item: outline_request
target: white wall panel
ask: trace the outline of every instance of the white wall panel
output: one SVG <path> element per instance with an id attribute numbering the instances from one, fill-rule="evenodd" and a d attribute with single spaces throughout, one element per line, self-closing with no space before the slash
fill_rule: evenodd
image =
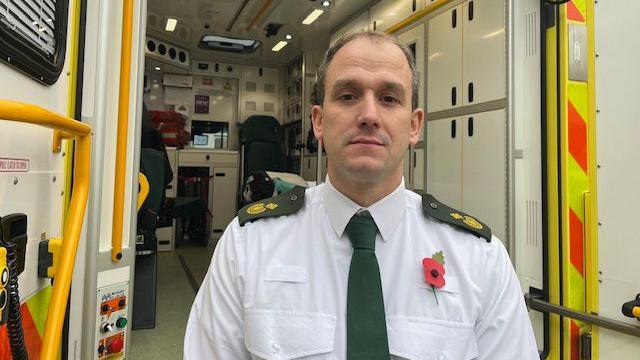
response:
<path id="1" fill-rule="evenodd" d="M 269 115 L 277 118 L 279 109 L 279 73 L 277 68 L 249 66 L 242 66 L 242 74 L 240 88 L 240 117 L 238 121 L 242 122 L 252 115 Z M 284 119 L 278 119 L 281 123 Z"/>
<path id="2" fill-rule="evenodd" d="M 634 35 L 640 33 L 640 25 L 637 21 L 637 15 L 640 11 L 640 3 L 633 0 L 601 1 L 595 4 L 595 52 L 600 55 L 596 58 L 596 106 L 598 110 L 596 122 L 596 138 L 598 168 L 597 181 L 598 230 L 598 262 L 600 274 L 599 293 L 599 315 L 623 321 L 636 326 L 639 321 L 623 317 L 620 310 L 622 304 L 633 299 L 640 291 L 640 262 L 637 257 L 640 252 L 640 234 L 637 230 L 637 208 L 640 201 L 640 173 L 638 149 L 638 135 L 640 131 L 637 109 L 637 103 L 640 98 L 640 69 L 638 65 L 640 49 L 632 44 Z M 625 336 L 613 331 L 600 330 L 599 359 L 636 359 L 640 353 L 640 340 L 636 337 Z"/>

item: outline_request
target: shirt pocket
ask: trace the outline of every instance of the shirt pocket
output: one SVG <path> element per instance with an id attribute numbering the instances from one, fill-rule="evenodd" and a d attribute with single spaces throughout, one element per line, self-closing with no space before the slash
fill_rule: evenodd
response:
<path id="1" fill-rule="evenodd" d="M 434 319 L 399 316 L 389 316 L 387 320 L 387 324 L 390 354 L 402 359 L 415 360 L 470 360 L 478 357 L 478 349 L 474 334 L 474 324 L 453 322 Z"/>
<path id="2" fill-rule="evenodd" d="M 320 313 L 267 310 L 245 310 L 244 314 L 245 332 L 245 346 L 255 359 L 280 360 L 305 358 L 311 360 L 317 360 L 332 359 L 336 322 L 335 316 Z"/>

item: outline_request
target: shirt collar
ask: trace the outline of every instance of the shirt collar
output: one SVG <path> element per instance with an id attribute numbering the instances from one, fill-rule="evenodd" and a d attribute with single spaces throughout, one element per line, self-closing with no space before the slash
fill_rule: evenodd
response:
<path id="1" fill-rule="evenodd" d="M 388 241 L 391 235 L 400 222 L 406 211 L 408 199 L 404 188 L 405 184 L 403 178 L 399 186 L 391 193 L 377 202 L 366 208 L 372 216 L 384 241 Z M 343 234 L 345 229 L 352 216 L 359 210 L 364 209 L 333 187 L 327 175 L 324 189 L 323 200 L 331 225 L 340 238 Z"/>

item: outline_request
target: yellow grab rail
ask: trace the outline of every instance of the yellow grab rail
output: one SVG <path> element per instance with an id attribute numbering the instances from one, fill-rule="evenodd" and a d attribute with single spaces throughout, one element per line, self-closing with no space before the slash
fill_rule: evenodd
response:
<path id="1" fill-rule="evenodd" d="M 115 177 L 114 196 L 111 257 L 113 262 L 118 262 L 122 257 L 122 246 L 125 185 L 127 146 L 129 118 L 130 75 L 131 61 L 131 52 L 134 4 L 134 0 L 124 0 L 122 34 L 122 43 L 120 67 L 119 99 L 118 112 Z"/>
<path id="2" fill-rule="evenodd" d="M 150 186 L 147 178 L 141 171 L 139 174 L 139 190 L 137 200 L 137 210 L 139 211 L 147 198 L 150 191 Z"/>
<path id="3" fill-rule="evenodd" d="M 89 190 L 90 178 L 91 126 L 57 114 L 37 106 L 12 101 L 0 100 L 0 119 L 4 120 L 38 125 L 62 132 L 66 136 L 74 136 L 76 141 L 75 148 L 74 175 L 73 190 L 69 212 L 64 225 L 64 233 L 55 280 L 52 286 L 52 293 L 47 315 L 41 350 L 41 359 L 50 360 L 57 359 L 59 354 L 63 323 L 65 316 L 74 264 L 85 212 Z"/>

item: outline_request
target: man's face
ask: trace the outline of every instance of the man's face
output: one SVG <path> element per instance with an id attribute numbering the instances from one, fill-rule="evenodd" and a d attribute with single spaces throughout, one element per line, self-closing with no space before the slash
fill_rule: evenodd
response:
<path id="1" fill-rule="evenodd" d="M 412 110 L 412 81 L 410 67 L 402 50 L 389 41 L 378 41 L 363 37 L 349 42 L 338 51 L 326 71 L 324 87 L 325 93 L 323 105 L 312 106 L 312 120 L 316 137 L 322 141 L 329 158 L 328 166 L 330 176 L 339 176 L 351 181 L 360 182 L 372 182 L 388 180 L 401 177 L 403 171 L 402 160 L 409 144 L 415 144 L 418 140 L 423 120 L 423 109 Z"/>

